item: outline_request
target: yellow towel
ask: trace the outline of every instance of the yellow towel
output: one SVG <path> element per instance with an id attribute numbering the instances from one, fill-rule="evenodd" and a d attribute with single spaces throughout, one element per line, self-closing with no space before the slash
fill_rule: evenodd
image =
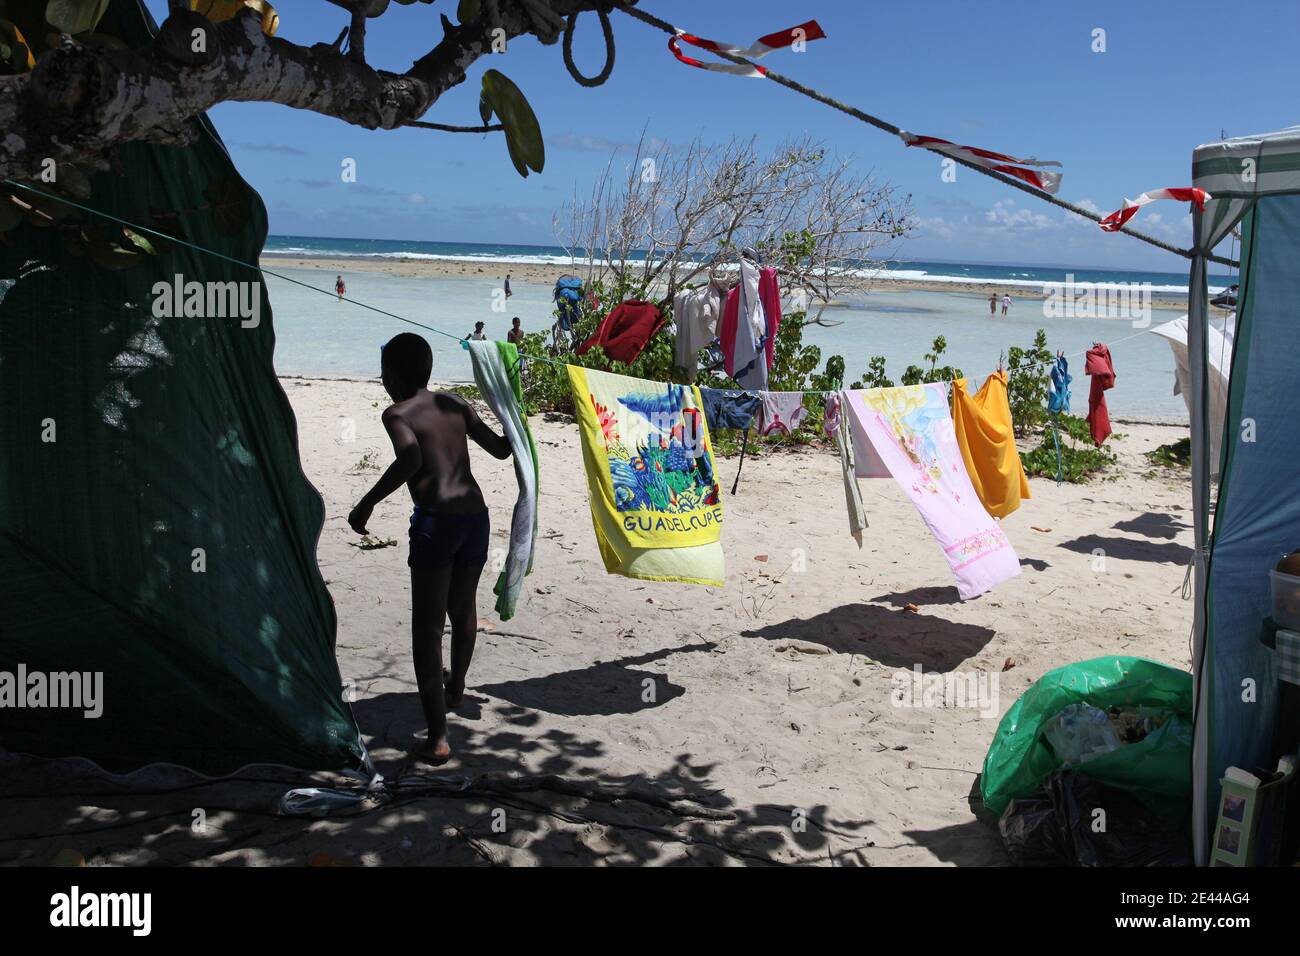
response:
<path id="1" fill-rule="evenodd" d="M 1031 494 L 1015 442 L 1005 372 L 1000 370 L 990 376 L 974 396 L 967 395 L 965 378 L 954 380 L 952 394 L 952 417 L 958 443 L 975 491 L 989 514 L 996 518 L 1004 518 L 1019 508 L 1022 499 L 1030 498 Z"/>
<path id="2" fill-rule="evenodd" d="M 723 585 L 724 566 L 720 537 L 722 506 L 700 394 L 696 387 L 653 382 L 572 366 L 566 366 L 580 431 L 594 529 L 607 572 L 643 579 Z"/>

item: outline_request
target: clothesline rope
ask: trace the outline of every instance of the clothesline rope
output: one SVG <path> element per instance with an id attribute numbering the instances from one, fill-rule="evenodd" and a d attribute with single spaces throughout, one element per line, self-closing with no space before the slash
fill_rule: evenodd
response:
<path id="1" fill-rule="evenodd" d="M 763 67 L 762 72 L 765 77 L 801 95 L 813 99 L 894 136 L 899 136 L 903 131 L 900 127 L 820 92 L 785 76 L 768 67 Z M 948 156 L 955 162 L 1021 191 L 1100 224 L 1103 217 L 1098 213 L 1044 192 L 1014 178 L 980 166 L 959 156 Z M 636 7 L 618 6 L 614 8 L 646 24 L 673 36 L 684 33 L 672 24 Z M 1193 258 L 1193 250 L 1182 248 L 1131 228 L 1124 226 L 1117 230 L 1161 249 L 1189 259 Z M 717 55 L 734 63 L 758 69 L 758 65 L 745 57 L 722 49 L 712 50 Z M 1214 255 L 1205 251 L 1206 260 L 1233 267 L 1239 264 L 1233 260 Z"/>
<path id="2" fill-rule="evenodd" d="M 282 280 L 328 296 L 336 296 L 340 300 L 450 339 L 463 345 L 466 339 L 348 296 L 338 296 L 335 291 L 318 287 L 283 274 L 170 235 L 80 203 L 72 199 L 37 189 L 27 184 L 5 178 L 4 183 L 30 192 L 43 198 L 63 203 L 87 213 L 103 218 L 138 232 L 144 233 Z M 520 357 L 562 367 L 572 364 L 552 357 L 520 352 Z M 801 392 L 807 395 L 835 395 L 844 389 L 830 389 L 824 390 L 808 389 Z M 1054 358 L 1049 361 L 1016 366 L 1015 372 L 1052 364 Z M 1115 345 L 1148 333 L 1144 330 L 1111 343 Z M 1085 349 L 1066 356 L 1073 358 L 1087 354 Z M 738 387 L 727 391 L 745 391 Z"/>

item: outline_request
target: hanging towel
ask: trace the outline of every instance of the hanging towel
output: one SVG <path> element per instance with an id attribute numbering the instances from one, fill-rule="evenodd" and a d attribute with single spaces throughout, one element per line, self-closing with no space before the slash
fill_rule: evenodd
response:
<path id="1" fill-rule="evenodd" d="M 1057 357 L 1049 373 L 1049 391 L 1048 402 L 1049 412 L 1054 414 L 1063 413 L 1069 413 L 1070 401 L 1070 385 L 1072 378 L 1068 371 L 1068 361 L 1064 355 Z"/>
<path id="2" fill-rule="evenodd" d="M 717 336 L 717 323 L 721 310 L 721 297 L 716 287 L 711 283 L 703 288 L 685 290 L 674 296 L 673 317 L 676 328 L 674 359 L 676 365 L 685 370 L 693 377 L 698 372 L 698 353 Z"/>
<path id="3" fill-rule="evenodd" d="M 863 533 L 868 524 L 854 468 L 852 443 L 849 437 L 849 429 L 843 419 L 843 401 L 839 395 L 827 395 L 824 418 L 824 428 L 828 436 L 835 440 L 839 454 L 851 535 L 861 549 L 863 543 Z"/>
<path id="4" fill-rule="evenodd" d="M 725 371 L 743 388 L 762 390 L 767 386 L 767 362 L 763 337 L 766 333 L 767 323 L 759 288 L 761 277 L 759 267 L 747 258 L 741 257 L 739 282 L 728 294 L 719 333 L 723 350 Z"/>
<path id="5" fill-rule="evenodd" d="M 775 434 L 791 435 L 806 416 L 807 412 L 803 405 L 803 392 L 759 392 L 761 400 L 758 423 L 758 433 L 763 436 Z"/>
<path id="6" fill-rule="evenodd" d="M 987 511 L 995 518 L 1003 518 L 1018 509 L 1022 500 L 1031 497 L 1029 486 L 1015 442 L 1005 371 L 999 370 L 990 376 L 973 396 L 967 393 L 965 379 L 954 380 L 952 395 L 952 415 L 957 441 L 973 487 Z"/>
<path id="7" fill-rule="evenodd" d="M 580 430 L 594 529 L 606 571 L 642 579 L 722 585 L 724 572 L 720 534 L 722 507 L 700 392 L 696 387 L 654 382 L 572 366 L 566 366 Z"/>
<path id="8" fill-rule="evenodd" d="M 781 293 L 776 269 L 768 267 L 760 270 L 759 295 L 763 310 L 766 325 L 764 343 L 767 367 L 769 371 L 774 361 L 774 351 L 777 333 L 781 320 Z"/>
<path id="9" fill-rule="evenodd" d="M 537 530 L 538 458 L 531 430 L 521 408 L 522 390 L 519 375 L 520 360 L 514 343 L 472 341 L 467 343 L 477 387 L 500 422 L 511 448 L 519 493 L 513 512 L 508 552 L 494 589 L 497 596 L 496 610 L 503 622 L 512 618 L 525 576 L 531 572 Z"/>
<path id="10" fill-rule="evenodd" d="M 956 438 L 943 384 L 929 384 L 848 392 L 849 415 L 859 420 L 866 435 L 897 482 L 905 490 L 940 545 L 956 579 L 959 598 L 967 600 L 1020 573 L 1019 561 L 1005 534 L 981 504 L 969 479 Z"/>
<path id="11" fill-rule="evenodd" d="M 577 355 L 582 355 L 595 345 L 600 345 L 611 359 L 630 364 L 639 356 L 652 336 L 658 331 L 664 321 L 659 309 L 650 302 L 630 300 L 619 304 L 607 315 L 596 332 L 575 350 Z"/>
<path id="12" fill-rule="evenodd" d="M 891 472 L 868 438 L 859 416 L 843 412 L 855 401 L 859 401 L 866 390 L 847 390 L 840 393 L 842 400 L 841 416 L 847 419 L 848 438 L 853 450 L 854 473 L 857 478 L 873 479 L 892 478 Z"/>
<path id="13" fill-rule="evenodd" d="M 699 389 L 709 430 L 730 429 L 747 430 L 752 427 L 754 419 L 761 405 L 760 393 L 735 390 L 714 389 L 705 387 Z"/>
<path id="14" fill-rule="evenodd" d="M 1091 376 L 1088 419 L 1092 440 L 1099 447 L 1112 432 L 1108 413 L 1105 392 L 1114 386 L 1116 377 L 1108 347 L 1102 344 L 1098 344 L 1087 351 L 1085 359 L 1085 373 Z"/>

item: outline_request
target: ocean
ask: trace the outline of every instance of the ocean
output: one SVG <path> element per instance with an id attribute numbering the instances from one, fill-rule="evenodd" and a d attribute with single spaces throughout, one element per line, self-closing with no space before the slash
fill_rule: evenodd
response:
<path id="1" fill-rule="evenodd" d="M 890 290 L 854 297 L 824 312 L 824 320 L 841 323 L 833 327 L 807 326 L 803 340 L 829 354 L 844 355 L 849 382 L 862 376 L 872 355 L 884 355 L 889 376 L 897 381 L 908 364 L 920 364 L 936 336 L 944 336 L 948 347 L 939 364 L 958 366 L 970 378 L 982 381 L 1010 345 L 1029 347 L 1038 328 L 1045 328 L 1049 349 L 1066 351 L 1074 377 L 1072 409 L 1086 413 L 1088 380 L 1083 373 L 1082 353 L 1096 340 L 1111 345 L 1118 380 L 1107 396 L 1112 418 L 1132 417 L 1187 421 L 1183 400 L 1173 394 L 1174 364 L 1167 342 L 1126 320 L 1048 317 L 1042 301 L 1014 299 L 1008 316 L 989 316 L 987 296 L 957 291 Z M 482 277 L 412 278 L 358 270 L 346 276 L 349 297 L 446 333 L 426 335 L 434 351 L 434 379 L 445 383 L 469 380 L 468 362 L 458 342 L 481 319 L 490 337 L 504 337 L 512 316 L 519 315 L 526 331 L 550 328 L 552 287 L 515 278 L 506 312 L 493 311 L 500 282 L 496 269 Z M 270 276 L 267 280 L 277 334 L 276 366 L 280 374 L 374 378 L 378 374 L 379 346 L 395 333 L 412 328 L 403 322 Z M 556 265 L 557 274 L 570 264 L 568 256 L 558 247 L 272 236 L 265 247 L 269 256 L 419 258 Z M 1056 267 L 908 261 L 890 265 L 890 277 L 1013 285 L 1067 281 L 1099 283 L 1148 283 L 1165 298 L 1186 293 L 1186 277 L 1171 273 Z M 285 275 L 329 291 L 333 278 L 315 270 L 283 269 Z M 1178 312 L 1153 310 L 1150 326 L 1175 318 Z M 1223 276 L 1211 278 L 1212 288 L 1227 285 Z"/>

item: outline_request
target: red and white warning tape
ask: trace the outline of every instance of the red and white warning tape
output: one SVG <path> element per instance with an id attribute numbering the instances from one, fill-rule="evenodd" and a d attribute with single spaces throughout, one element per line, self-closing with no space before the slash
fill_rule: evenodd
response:
<path id="1" fill-rule="evenodd" d="M 1152 202 L 1165 199 L 1194 203 L 1199 211 L 1204 211 L 1205 202 L 1213 197 L 1203 189 L 1192 187 L 1170 187 L 1145 192 L 1133 200 L 1125 198 L 1123 206 L 1102 219 L 1099 224 L 1102 231 L 1115 232 L 1121 229 L 1137 212 L 1139 208 Z"/>
<path id="2" fill-rule="evenodd" d="M 991 170 L 1018 178 L 1050 194 L 1054 194 L 1059 190 L 1062 174 L 1042 169 L 1047 166 L 1061 167 L 1061 163 L 1054 161 L 1040 161 L 1032 157 L 1023 159 L 979 148 L 959 145 L 943 139 L 913 134 L 903 130 L 898 133 L 907 146 L 917 146 L 967 161 Z M 1035 170 L 1022 167 L 1037 167 Z"/>
<path id="3" fill-rule="evenodd" d="M 763 36 L 748 48 L 740 48 L 729 44 L 702 38 L 680 31 L 668 40 L 668 48 L 680 62 L 697 68 L 747 77 L 764 77 L 767 71 L 761 66 L 727 63 L 709 63 L 684 55 L 681 51 L 679 41 L 712 52 L 722 52 L 751 59 L 758 59 L 775 50 L 792 47 L 810 41 L 826 37 L 816 20 L 811 20 L 800 25 Z"/>

